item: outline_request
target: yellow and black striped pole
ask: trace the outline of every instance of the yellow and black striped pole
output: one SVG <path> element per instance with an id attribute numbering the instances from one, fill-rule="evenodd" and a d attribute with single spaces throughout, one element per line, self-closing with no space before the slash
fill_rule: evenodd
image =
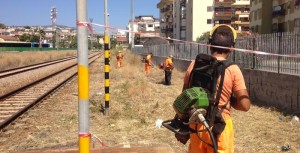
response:
<path id="1" fill-rule="evenodd" d="M 108 28 L 108 12 L 107 8 L 108 3 L 107 0 L 104 1 L 104 2 L 105 26 L 104 46 L 104 55 L 105 61 L 104 59 L 105 67 L 104 65 L 105 79 L 105 115 L 109 115 L 109 103 L 110 99 L 109 88 L 110 83 L 109 80 L 110 62 L 110 56 L 109 39 L 109 32 L 107 26 Z"/>
<path id="2" fill-rule="evenodd" d="M 105 115 L 109 115 L 109 103 L 110 99 L 109 88 L 110 82 L 109 78 L 110 64 L 110 57 L 109 40 L 109 36 L 104 36 L 104 55 L 105 59 L 104 64 L 105 64 L 104 68 L 105 76 Z"/>
<path id="3" fill-rule="evenodd" d="M 89 131 L 89 80 L 88 57 L 88 41 L 87 28 L 86 24 L 81 23 L 83 22 L 87 22 L 87 5 L 86 0 L 77 0 L 77 30 L 78 58 L 78 119 L 79 133 L 78 131 L 79 139 L 79 153 L 89 153 L 90 151 L 90 142 L 91 134 Z"/>

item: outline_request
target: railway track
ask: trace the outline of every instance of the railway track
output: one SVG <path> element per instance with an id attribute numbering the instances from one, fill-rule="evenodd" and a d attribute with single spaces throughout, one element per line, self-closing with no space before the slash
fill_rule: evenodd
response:
<path id="1" fill-rule="evenodd" d="M 31 83 L 21 87 L 15 90 L 0 96 L 0 130 L 7 126 L 24 113 L 39 102 L 52 93 L 58 88 L 72 78 L 77 75 L 77 64 L 75 64 L 70 66 L 52 74 Z M 104 53 L 93 55 L 89 57 L 89 65 L 93 62 L 103 54 Z"/>
<path id="2" fill-rule="evenodd" d="M 7 77 L 21 73 L 36 69 L 44 67 L 55 64 L 60 63 L 74 59 L 78 58 L 75 56 L 71 56 L 69 57 L 68 57 L 56 60 L 40 63 L 26 66 L 16 68 L 0 71 L 0 79 L 3 78 Z"/>

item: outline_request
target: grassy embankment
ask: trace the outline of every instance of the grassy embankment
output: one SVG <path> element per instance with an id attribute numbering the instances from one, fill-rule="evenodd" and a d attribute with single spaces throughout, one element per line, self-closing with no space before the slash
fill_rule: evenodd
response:
<path id="1" fill-rule="evenodd" d="M 62 58 L 68 56 L 76 55 L 78 53 L 75 51 L 36 51 L 32 52 L 0 52 L 0 71 L 18 67 L 35 64 L 39 63 L 53 60 Z"/>

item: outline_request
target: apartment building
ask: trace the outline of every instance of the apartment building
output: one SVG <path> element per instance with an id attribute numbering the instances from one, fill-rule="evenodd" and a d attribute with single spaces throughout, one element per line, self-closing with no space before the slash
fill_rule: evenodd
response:
<path id="1" fill-rule="evenodd" d="M 124 31 L 120 31 L 116 32 L 112 34 L 112 38 L 116 39 L 118 45 L 119 44 L 126 44 L 127 43 L 127 39 L 126 34 Z"/>
<path id="2" fill-rule="evenodd" d="M 234 12 L 231 19 L 231 25 L 239 32 L 245 31 L 249 31 L 250 27 L 249 29 L 250 24 L 249 20 L 250 8 L 250 1 L 248 0 L 236 0 L 236 2 L 232 4 L 232 9 Z"/>
<path id="3" fill-rule="evenodd" d="M 135 39 L 138 38 L 140 42 L 141 41 L 146 38 L 151 37 L 159 36 L 160 34 L 160 24 L 159 19 L 155 18 L 154 17 L 149 15 L 144 15 L 146 16 L 136 16 L 134 21 L 133 22 L 133 30 L 132 27 L 132 21 L 130 20 L 127 26 L 127 29 L 129 29 L 129 31 L 140 32 L 140 34 L 135 34 Z M 132 39 L 132 33 L 129 32 L 128 35 L 128 40 L 131 45 Z"/>
<path id="4" fill-rule="evenodd" d="M 233 26 L 238 32 L 249 31 L 249 27 L 250 23 L 249 21 L 250 7 L 250 0 L 214 0 L 214 12 L 213 17 L 214 25 L 223 24 L 227 24 Z"/>
<path id="5" fill-rule="evenodd" d="M 186 0 L 174 0 L 174 12 L 173 16 L 174 20 L 173 27 L 173 38 L 176 39 L 182 40 L 186 40 L 186 17 L 187 19 L 186 12 Z"/>
<path id="6" fill-rule="evenodd" d="M 192 41 L 196 41 L 198 37 L 199 37 L 204 33 L 211 30 L 213 23 L 212 17 L 213 15 L 213 1 L 209 0 L 203 0 L 205 1 L 197 0 L 174 0 L 174 21 L 173 25 L 174 33 L 174 37 L 172 38 L 183 40 Z"/>
<path id="7" fill-rule="evenodd" d="M 251 2 L 250 27 L 253 32 L 261 33 L 262 34 L 280 32 L 300 32 L 300 0 L 252 0 Z"/>
<path id="8" fill-rule="evenodd" d="M 174 9 L 173 11 L 174 5 L 173 7 L 174 0 L 161 0 L 157 5 L 157 7 L 160 11 L 160 36 L 164 37 L 168 37 L 173 38 L 173 17 Z"/>
<path id="9" fill-rule="evenodd" d="M 177 39 L 190 41 L 194 41 L 204 33 L 211 30 L 214 25 L 221 24 L 227 24 L 233 26 L 238 32 L 249 31 L 250 27 L 249 17 L 250 11 L 250 0 L 162 0 L 156 5 L 160 10 L 160 16 L 161 36 L 165 37 L 169 37 Z M 171 24 L 173 26 L 171 29 Z"/>
<path id="10" fill-rule="evenodd" d="M 272 33 L 272 8 L 273 10 L 272 4 L 273 0 L 251 0 L 250 7 L 251 5 L 250 12 L 250 28 L 252 32 L 257 33 L 261 33 L 263 34 L 268 33 Z"/>
<path id="11" fill-rule="evenodd" d="M 204 33 L 208 31 L 210 31 L 213 26 L 212 17 L 213 13 L 212 8 L 213 2 L 210 0 L 186 0 L 186 18 L 187 16 L 186 23 L 186 40 L 189 41 L 194 41 Z"/>

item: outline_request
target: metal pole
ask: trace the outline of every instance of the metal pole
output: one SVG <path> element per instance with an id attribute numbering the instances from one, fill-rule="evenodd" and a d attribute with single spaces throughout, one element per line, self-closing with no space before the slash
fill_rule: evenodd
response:
<path id="1" fill-rule="evenodd" d="M 39 45 L 40 51 L 42 47 L 41 40 L 41 30 L 39 25 L 38 29 L 39 37 Z"/>
<path id="2" fill-rule="evenodd" d="M 79 153 L 89 153 L 90 151 L 90 142 L 91 134 L 89 131 L 89 80 L 88 59 L 88 34 L 87 27 L 83 25 L 85 24 L 81 24 L 78 22 L 88 22 L 87 17 L 87 7 L 86 0 L 77 0 L 77 31 L 78 59 L 78 103 L 79 132 Z"/>
<path id="3" fill-rule="evenodd" d="M 105 9 L 104 7 L 105 13 L 105 28 L 104 45 L 104 56 L 105 60 L 104 61 L 105 67 L 104 65 L 105 79 L 105 115 L 109 115 L 109 103 L 110 99 L 109 88 L 110 81 L 109 80 L 110 62 L 110 58 L 109 41 L 109 36 L 108 25 L 108 21 L 107 0 L 105 0 L 104 3 Z"/>
<path id="4" fill-rule="evenodd" d="M 90 45 L 91 43 L 90 47 L 91 49 L 89 50 L 93 51 L 93 31 L 91 31 L 90 38 Z M 88 19 L 90 20 L 90 23 L 93 23 L 93 18 Z"/>
<path id="5" fill-rule="evenodd" d="M 256 54 L 253 54 L 252 59 L 252 69 L 255 69 L 256 67 Z M 256 41 L 254 36 L 252 39 L 252 49 L 255 50 L 256 50 Z"/>
<path id="6" fill-rule="evenodd" d="M 55 37 L 56 41 L 56 48 L 58 51 L 59 45 L 59 33 L 58 35 L 59 29 L 58 30 L 57 25 L 55 29 L 56 31 L 56 36 L 55 34 L 56 39 Z"/>
<path id="7" fill-rule="evenodd" d="M 134 29 L 134 0 L 132 0 L 131 5 L 132 5 L 131 8 L 131 13 L 132 17 L 131 21 L 132 19 L 131 23 L 132 21 L 131 26 L 132 26 L 131 31 L 132 31 L 131 34 L 132 38 L 131 42 L 132 46 L 131 48 L 134 48 L 134 44 L 135 46 L 134 41 L 135 33 L 133 33 Z"/>
<path id="8" fill-rule="evenodd" d="M 281 50 L 282 46 L 282 34 L 284 33 L 280 32 L 282 33 L 278 33 L 279 39 L 278 44 L 279 46 L 278 49 L 279 47 L 278 54 L 282 54 L 281 53 L 282 48 Z M 279 55 L 277 59 L 278 73 L 280 73 L 280 61 L 281 57 Z"/>

